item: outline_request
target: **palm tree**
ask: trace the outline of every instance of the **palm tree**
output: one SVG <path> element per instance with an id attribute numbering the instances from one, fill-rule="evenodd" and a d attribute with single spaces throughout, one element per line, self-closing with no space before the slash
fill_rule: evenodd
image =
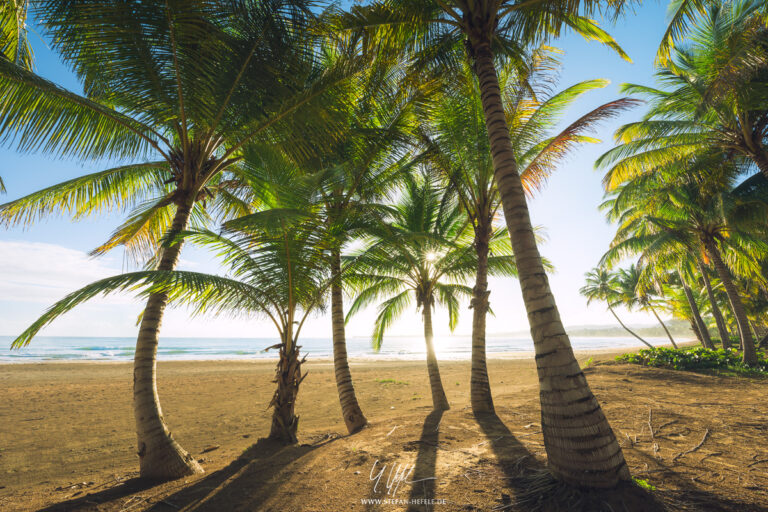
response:
<path id="1" fill-rule="evenodd" d="M 768 114 L 764 107 L 764 91 L 768 83 L 768 33 L 759 10 L 764 9 L 764 2 L 756 0 L 736 0 L 723 4 L 713 1 L 704 15 L 698 17 L 689 42 L 685 47 L 675 47 L 667 64 L 658 68 L 657 80 L 663 87 L 657 88 L 634 84 L 622 84 L 622 91 L 643 96 L 649 101 L 649 109 L 641 121 L 626 124 L 615 133 L 620 144 L 598 160 L 598 165 L 609 168 L 604 181 L 607 190 L 612 190 L 625 180 L 643 174 L 648 174 L 669 163 L 681 161 L 716 148 L 749 166 L 754 166 L 768 178 Z"/>
<path id="2" fill-rule="evenodd" d="M 6 59 L 26 69 L 31 69 L 33 54 L 28 38 L 28 33 L 26 21 L 27 16 L 28 0 L 0 0 L 0 59 Z M 0 179 L 0 193 L 6 192 L 5 186 L 1 176 Z"/>
<path id="3" fill-rule="evenodd" d="M 331 286 L 331 316 L 335 374 L 343 418 L 350 435 L 368 424 L 357 400 L 347 359 L 342 270 L 342 253 L 345 246 L 355 241 L 363 229 L 380 214 L 380 203 L 400 181 L 400 175 L 408 169 L 413 161 L 407 148 L 412 130 L 412 107 L 423 92 L 401 85 L 402 72 L 400 67 L 384 62 L 358 75 L 351 86 L 337 89 L 338 108 L 345 113 L 344 128 L 297 165 L 309 173 L 326 175 L 322 181 L 320 213 L 326 221 L 322 226 L 333 242 L 326 257 L 333 280 Z"/>
<path id="4" fill-rule="evenodd" d="M 735 2 L 731 0 L 725 2 L 718 0 L 671 0 L 668 8 L 670 20 L 657 52 L 657 63 L 664 65 L 669 63 L 671 54 L 675 47 L 675 43 L 680 41 L 698 27 L 695 25 L 697 18 L 706 15 L 709 10 L 733 7 L 739 4 L 748 6 L 756 2 Z M 757 2 L 758 10 L 750 9 L 751 14 L 756 14 L 752 23 L 733 34 L 741 43 L 737 48 L 743 51 L 751 43 L 755 51 L 755 39 L 759 38 L 761 26 L 759 16 L 765 15 L 763 3 Z M 755 60 L 755 55 L 749 56 L 745 50 L 743 54 L 737 54 L 738 59 L 732 59 L 730 66 L 736 72 L 740 67 L 745 70 L 743 66 L 748 65 L 750 60 L 754 66 Z M 744 28 L 750 29 L 746 32 Z M 695 23 L 692 28 L 691 23 Z"/>
<path id="5" fill-rule="evenodd" d="M 489 303 L 487 259 L 489 255 L 489 242 L 499 229 L 496 225 L 501 209 L 501 200 L 493 179 L 494 171 L 478 86 L 467 62 L 461 72 L 444 79 L 443 91 L 432 104 L 427 104 L 427 122 L 421 135 L 434 168 L 441 172 L 472 224 L 478 265 L 471 304 L 473 311 L 472 344 L 471 398 L 473 411 L 480 413 L 494 411 L 487 370 L 485 350 L 485 326 Z M 619 100 L 601 106 L 579 118 L 557 134 L 552 132 L 565 109 L 586 92 L 607 85 L 608 81 L 596 80 L 582 82 L 555 93 L 549 91 L 553 72 L 558 68 L 555 54 L 544 46 L 533 52 L 530 59 L 533 63 L 527 75 L 522 75 L 511 65 L 500 68 L 499 81 L 505 96 L 514 100 L 507 103 L 507 118 L 523 185 L 529 194 L 542 187 L 547 178 L 580 143 L 597 141 L 584 135 L 600 121 L 613 116 L 635 103 L 631 100 Z"/>
<path id="6" fill-rule="evenodd" d="M 606 302 L 609 311 L 623 328 L 633 336 L 653 350 L 655 347 L 626 326 L 620 319 L 614 310 L 614 308 L 619 302 L 620 293 L 618 288 L 617 277 L 605 268 L 601 267 L 596 267 L 585 274 L 586 285 L 579 290 L 580 294 L 587 298 L 587 304 L 597 301 L 601 301 Z"/>
<path id="7" fill-rule="evenodd" d="M 696 263 L 703 280 L 710 306 L 710 308 L 716 324 L 723 348 L 727 350 L 730 346 L 730 333 L 725 322 L 712 286 L 709 273 L 709 268 L 704 265 L 701 258 L 697 256 Z"/>
<path id="8" fill-rule="evenodd" d="M 374 349 L 380 349 L 386 331 L 406 309 L 415 302 L 417 309 L 421 309 L 427 353 L 427 364 L 434 410 L 447 410 L 449 406 L 442 384 L 433 343 L 432 310 L 439 305 L 447 307 L 451 331 L 458 322 L 460 298 L 472 296 L 472 290 L 463 284 L 476 272 L 478 263 L 471 240 L 467 235 L 467 221 L 462 211 L 449 198 L 449 192 L 443 194 L 433 178 L 426 176 L 406 178 L 401 200 L 395 206 L 390 222 L 376 231 L 366 247 L 351 257 L 354 267 L 347 279 L 358 292 L 349 312 L 348 317 L 374 302 L 384 299 L 380 306 L 372 337 Z M 487 242 L 494 255 L 487 258 L 487 269 L 491 274 L 514 276 L 517 270 L 504 232 L 500 231 Z"/>
<path id="9" fill-rule="evenodd" d="M 299 338 L 303 324 L 309 315 L 321 305 L 331 281 L 323 256 L 328 244 L 307 201 L 316 184 L 313 179 L 303 180 L 284 166 L 279 170 L 288 170 L 272 190 L 282 192 L 273 196 L 262 211 L 228 222 L 220 233 L 202 230 L 180 232 L 176 236 L 216 251 L 229 270 L 229 276 L 221 276 L 180 271 L 155 270 L 129 273 L 100 280 L 72 293 L 54 305 L 13 342 L 15 346 L 25 345 L 43 327 L 78 305 L 97 296 L 118 291 L 138 291 L 143 298 L 160 293 L 167 297 L 167 304 L 191 308 L 193 314 L 263 315 L 273 323 L 278 331 L 280 343 L 268 348 L 280 350 L 276 371 L 276 391 L 269 405 L 274 410 L 269 438 L 289 444 L 297 441 L 298 418 L 295 413 L 295 405 L 300 385 L 306 375 L 301 369 Z M 286 176 L 290 177 L 290 192 L 286 186 Z"/>
<path id="10" fill-rule="evenodd" d="M 588 38 L 597 40 L 626 56 L 612 38 L 587 17 L 598 8 L 619 10 L 626 2 L 612 0 L 600 2 L 594 0 L 558 1 L 495 0 L 478 2 L 463 0 L 379 0 L 369 5 L 353 7 L 348 15 L 340 16 L 340 28 L 367 28 L 372 46 L 384 52 L 396 49 L 409 53 L 417 69 L 436 68 L 438 73 L 454 73 L 446 54 L 464 41 L 473 64 L 473 70 L 478 80 L 496 182 L 501 200 L 508 231 L 517 260 L 522 292 L 528 315 L 537 358 L 542 406 L 542 423 L 550 473 L 557 478 L 576 485 L 590 487 L 610 487 L 630 477 L 621 449 L 575 358 L 550 288 L 530 218 L 510 130 L 505 115 L 504 103 L 496 68 L 496 60 L 510 59 L 524 65 L 521 50 L 530 44 L 560 33 L 563 28 L 570 28 Z M 567 396 L 558 390 L 569 389 Z M 593 425 L 589 430 L 581 426 Z"/>
<path id="11" fill-rule="evenodd" d="M 624 256 L 641 252 L 644 261 L 657 261 L 661 258 L 672 258 L 678 262 L 680 248 L 695 254 L 703 260 L 711 261 L 724 287 L 739 329 L 740 338 L 744 347 L 743 357 L 746 364 L 755 364 L 756 358 L 753 338 L 744 306 L 731 274 L 731 268 L 739 275 L 761 276 L 759 260 L 768 248 L 764 240 L 753 234 L 753 226 L 762 225 L 768 202 L 760 192 L 739 194 L 727 182 L 723 183 L 723 176 L 733 176 L 733 170 L 719 171 L 717 159 L 706 155 L 684 168 L 673 167 L 657 174 L 637 177 L 621 185 L 602 206 L 609 211 L 609 217 L 620 225 L 610 250 L 604 257 L 604 261 L 614 261 Z M 728 167 L 733 164 L 720 156 L 719 165 Z M 722 257 L 726 250 L 728 265 Z"/>
<path id="12" fill-rule="evenodd" d="M 620 303 L 625 306 L 628 310 L 639 309 L 643 311 L 650 311 L 663 328 L 674 348 L 678 348 L 668 329 L 657 313 L 651 291 L 642 276 L 643 268 L 632 263 L 628 268 L 619 269 L 616 280 L 618 293 L 617 298 Z"/>
<path id="13" fill-rule="evenodd" d="M 139 233 L 144 248 L 156 248 L 153 267 L 167 273 L 176 267 L 182 242 L 156 246 L 159 233 L 172 241 L 187 227 L 198 204 L 213 195 L 211 188 L 225 171 L 236 173 L 240 161 L 250 145 L 266 138 L 284 144 L 286 133 L 296 132 L 289 146 L 295 151 L 304 151 L 319 123 L 325 132 L 333 132 L 333 111 L 320 108 L 328 101 L 326 92 L 355 72 L 361 62 L 340 59 L 338 65 L 324 70 L 320 58 L 306 48 L 319 48 L 305 28 L 313 16 L 303 1 L 253 2 L 101 2 L 96 9 L 73 2 L 39 1 L 36 18 L 42 21 L 62 57 L 83 81 L 85 96 L 73 93 L 0 58 L 0 114 L 1 136 L 23 150 L 42 149 L 59 154 L 88 158 L 149 160 L 96 173 L 3 206 L 4 219 L 29 220 L 53 210 L 72 211 L 76 216 L 131 204 L 132 196 L 167 188 L 161 196 L 138 210 L 99 251 L 106 250 Z M 156 388 L 156 356 L 160 323 L 168 298 L 168 293 L 149 294 L 139 330 L 134 361 L 134 403 L 141 477 L 170 479 L 202 471 L 198 463 L 175 442 L 164 422 Z M 297 119 L 299 111 L 308 113 Z"/>
<path id="14" fill-rule="evenodd" d="M 689 284 L 690 277 L 693 273 L 689 266 L 684 270 L 682 264 L 677 270 L 677 276 L 684 293 L 687 303 L 692 325 L 695 327 L 694 331 L 698 333 L 697 337 L 705 348 L 714 349 L 714 345 L 710 336 L 708 328 L 702 317 L 697 298 L 695 297 L 694 293 Z"/>
<path id="15" fill-rule="evenodd" d="M 0 58 L 7 60 L 26 69 L 32 69 L 33 52 L 28 37 L 27 15 L 28 7 L 28 0 L 1 0 L 0 5 Z"/>

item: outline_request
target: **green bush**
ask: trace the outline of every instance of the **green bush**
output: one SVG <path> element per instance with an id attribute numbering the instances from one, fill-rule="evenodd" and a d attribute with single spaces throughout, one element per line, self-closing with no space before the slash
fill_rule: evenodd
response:
<path id="1" fill-rule="evenodd" d="M 742 362 L 740 353 L 734 349 L 719 349 L 713 350 L 700 347 L 681 349 L 661 348 L 641 350 L 637 353 L 625 354 L 617 357 L 616 361 L 628 363 L 679 370 L 724 370 L 728 372 L 743 374 L 749 374 L 768 373 L 768 360 L 763 353 L 758 353 L 758 364 L 754 366 L 747 366 Z"/>

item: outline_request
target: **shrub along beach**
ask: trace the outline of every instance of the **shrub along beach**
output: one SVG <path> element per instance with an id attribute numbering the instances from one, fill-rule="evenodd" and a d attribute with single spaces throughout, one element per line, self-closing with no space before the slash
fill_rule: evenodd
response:
<path id="1" fill-rule="evenodd" d="M 32 350 L 48 328 L 97 299 L 118 294 L 143 303 L 129 362 L 0 365 L 0 510 L 308 510 L 630 510 L 768 510 L 768 414 L 765 408 L 768 331 L 768 7 L 758 0 L 675 0 L 655 53 L 653 83 L 621 85 L 617 98 L 604 91 L 610 82 L 595 75 L 563 87 L 557 79 L 568 56 L 553 46 L 567 33 L 597 43 L 616 60 L 630 57 L 597 21 L 631 20 L 645 5 L 615 0 L 376 1 L 333 4 L 299 0 L 67 1 L 57 0 L 0 0 L 0 142 L 7 150 L 77 161 L 84 171 L 65 182 L 44 174 L 46 188 L 19 196 L 3 167 L 0 191 L 13 197 L 0 206 L 0 226 L 35 233 L 39 221 L 55 216 L 98 221 L 120 212 L 124 219 L 90 255 L 123 254 L 125 272 L 99 278 L 58 298 L 10 338 L 13 351 Z M 612 122 L 616 139 L 594 163 L 603 178 L 601 210 L 616 233 L 580 290 L 584 302 L 603 306 L 639 351 L 574 351 L 548 278 L 557 268 L 539 252 L 547 231 L 531 222 L 529 200 L 546 201 L 547 185 Z M 161 331 L 167 308 L 180 308 L 192 317 L 245 319 L 269 326 L 272 343 L 263 359 L 167 361 Z M 530 330 L 526 358 L 489 350 L 488 317 L 509 318 L 510 304 L 494 299 L 492 282 L 520 291 Z M 348 324 L 373 309 L 369 343 L 374 354 L 386 348 L 400 319 L 415 315 L 422 321 L 408 338 L 424 360 L 350 358 Z M 454 331 L 461 317 L 471 318 L 462 360 L 447 361 L 435 331 L 438 318 Z M 66 69 L 69 88 L 51 79 L 33 51 L 37 37 Z M 211 256 L 216 273 L 185 264 L 186 248 Z M 628 313 L 655 321 L 661 341 L 625 319 Z M 319 316 L 327 319 L 329 339 L 307 327 Z M 606 101 L 584 107 L 601 89 Z M 322 344 L 328 357 L 309 357 Z"/>

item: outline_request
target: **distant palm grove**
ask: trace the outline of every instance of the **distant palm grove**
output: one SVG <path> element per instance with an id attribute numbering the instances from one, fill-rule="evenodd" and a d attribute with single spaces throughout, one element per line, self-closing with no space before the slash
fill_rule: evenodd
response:
<path id="1" fill-rule="evenodd" d="M 575 357 L 547 279 L 552 266 L 540 254 L 527 203 L 581 146 L 599 141 L 589 136 L 600 123 L 632 111 L 644 114 L 615 133 L 615 145 L 595 163 L 604 176 L 603 213 L 616 227 L 615 238 L 581 290 L 588 300 L 603 303 L 637 342 L 654 347 L 624 324 L 616 306 L 652 313 L 677 347 L 661 316 L 685 319 L 704 348 L 737 350 L 745 365 L 757 364 L 768 333 L 768 6 L 759 0 L 673 0 L 667 35 L 658 44 L 655 84 L 622 84 L 622 96 L 589 111 L 568 110 L 576 99 L 608 84 L 599 77 L 563 88 L 555 85 L 562 55 L 550 41 L 569 30 L 627 57 L 619 44 L 592 19 L 632 15 L 632 3 L 621 0 L 385 0 L 337 4 L 297 0 L 27 0 L 0 0 L 0 143 L 21 152 L 38 152 L 83 162 L 85 174 L 0 205 L 0 225 L 25 227 L 54 214 L 83 220 L 119 210 L 125 219 L 93 255 L 122 248 L 139 270 L 99 280 L 57 301 L 12 343 L 14 348 L 27 346 L 41 329 L 81 303 L 105 294 L 126 291 L 144 300 L 135 349 L 133 395 L 140 476 L 164 480 L 202 472 L 200 464 L 174 439 L 163 418 L 156 382 L 158 345 L 164 309 L 180 305 L 194 314 L 252 316 L 271 320 L 276 340 L 275 392 L 269 406 L 272 417 L 269 439 L 296 444 L 301 425 L 294 408 L 306 376 L 300 338 L 306 318 L 329 305 L 339 412 L 351 435 L 367 425 L 347 359 L 345 322 L 368 305 L 379 309 L 370 337 L 376 350 L 386 341 L 385 334 L 403 312 L 420 311 L 433 409 L 449 409 L 433 340 L 433 312 L 445 308 L 452 330 L 469 305 L 472 321 L 471 406 L 475 414 L 495 413 L 486 363 L 486 318 L 493 302 L 488 276 L 518 280 L 529 320 L 540 387 L 541 421 L 549 472 L 557 481 L 584 488 L 609 488 L 632 478 L 619 444 Z M 30 44 L 32 21 L 82 86 L 79 94 L 41 77 Z M 222 272 L 214 275 L 183 270 L 178 263 L 184 245 L 205 247 L 218 257 Z"/>

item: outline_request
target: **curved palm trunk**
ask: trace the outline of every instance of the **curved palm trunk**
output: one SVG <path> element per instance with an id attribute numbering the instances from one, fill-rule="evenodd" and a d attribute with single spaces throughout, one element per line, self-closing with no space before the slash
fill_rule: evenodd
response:
<path id="1" fill-rule="evenodd" d="M 718 304 L 712 288 L 708 273 L 700 259 L 697 263 L 700 271 L 702 275 L 707 292 L 711 307 L 713 316 L 715 320 L 721 340 L 722 347 L 727 350 L 730 346 L 730 335 L 725 321 L 723 317 Z"/>
<path id="2" fill-rule="evenodd" d="M 332 256 L 332 274 L 333 280 L 331 288 L 331 312 L 335 376 L 342 413 L 347 429 L 350 434 L 357 432 L 367 424 L 367 420 L 363 414 L 357 400 L 348 363 L 346 346 L 344 312 L 342 286 L 340 281 L 341 271 L 341 259 L 340 252 L 335 250 Z"/>
<path id="3" fill-rule="evenodd" d="M 475 71 L 479 80 L 481 97 L 492 154 L 495 180 L 501 196 L 503 209 L 517 264 L 519 279 L 528 316 L 535 349 L 540 388 L 542 427 L 550 472 L 557 478 L 572 484 L 589 487 L 610 487 L 631 477 L 621 449 L 609 424 L 574 356 L 568 336 L 564 330 L 536 243 L 504 113 L 501 94 L 490 45 L 487 40 L 471 40 L 475 56 Z"/>
<path id="4" fill-rule="evenodd" d="M 649 306 L 649 307 L 653 314 L 664 330 L 668 337 L 672 345 L 675 349 L 679 348 L 676 344 L 671 334 L 668 329 L 664 323 L 658 315 L 655 310 L 656 309 L 651 306 Z"/>
<path id="5" fill-rule="evenodd" d="M 723 284 L 736 320 L 743 352 L 742 355 L 744 364 L 753 365 L 757 364 L 757 356 L 753 337 L 749 327 L 747 316 L 741 299 L 731 278 L 730 274 L 721 257 L 720 253 L 713 240 L 709 239 L 705 241 L 705 247 L 709 256 L 712 260 L 716 271 Z"/>
<path id="6" fill-rule="evenodd" d="M 273 407 L 273 414 L 269 438 L 287 444 L 293 444 L 297 443 L 298 416 L 295 415 L 295 404 L 300 385 L 304 377 L 301 372 L 301 364 L 305 361 L 299 359 L 299 350 L 291 338 L 290 333 L 285 333 L 280 347 L 279 356 L 274 382 L 278 385 L 269 407 Z"/>
<path id="7" fill-rule="evenodd" d="M 450 409 L 444 390 L 439 372 L 439 368 L 433 344 L 433 332 L 432 323 L 431 304 L 425 303 L 423 307 L 423 311 L 424 333 L 427 351 L 427 365 L 434 410 L 446 410 Z"/>
<path id="8" fill-rule="evenodd" d="M 678 272 L 683 286 L 684 292 L 693 316 L 694 325 L 699 334 L 697 337 L 705 348 L 714 349 L 714 345 L 711 338 L 707 327 L 702 318 L 691 289 L 688 285 L 681 272 Z"/>
<path id="9" fill-rule="evenodd" d="M 640 341 L 649 347 L 649 348 L 654 349 L 655 347 L 630 329 L 623 323 L 613 309 L 609 305 L 608 309 L 621 326 L 632 335 Z"/>
<path id="10" fill-rule="evenodd" d="M 471 382 L 471 405 L 474 413 L 491 413 L 495 411 L 490 386 L 486 361 L 486 319 L 489 306 L 488 296 L 489 296 L 487 276 L 490 232 L 490 225 L 480 224 L 477 229 L 475 237 L 475 246 L 478 259 L 475 285 L 473 289 L 473 297 L 470 304 L 473 309 L 472 340 Z"/>
<path id="11" fill-rule="evenodd" d="M 163 314 L 169 297 L 163 293 L 155 293 L 150 295 L 143 313 L 136 345 L 134 361 L 134 412 L 136 426 L 141 477 L 162 480 L 168 480 L 203 472 L 201 466 L 173 438 L 164 421 L 156 385 L 156 361 L 159 331 Z M 161 257 L 157 270 L 166 271 L 174 270 L 177 264 L 182 242 L 161 249 Z M 166 238 L 171 239 L 186 228 L 191 210 L 191 204 L 179 205 L 171 227 Z"/>

